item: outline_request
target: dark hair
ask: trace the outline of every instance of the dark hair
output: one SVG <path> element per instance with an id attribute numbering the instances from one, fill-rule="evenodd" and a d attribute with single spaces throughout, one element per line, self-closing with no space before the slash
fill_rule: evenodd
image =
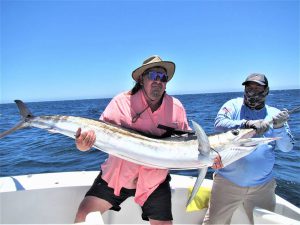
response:
<path id="1" fill-rule="evenodd" d="M 141 86 L 140 82 L 136 82 L 134 86 L 130 91 L 129 94 L 132 95 L 136 94 L 141 88 L 142 90 L 142 84 Z"/>

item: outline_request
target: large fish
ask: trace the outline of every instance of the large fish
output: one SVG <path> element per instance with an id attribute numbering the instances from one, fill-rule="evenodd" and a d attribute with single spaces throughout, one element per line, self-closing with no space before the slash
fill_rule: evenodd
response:
<path id="1" fill-rule="evenodd" d="M 200 125 L 192 121 L 195 132 L 195 135 L 189 135 L 177 136 L 160 139 L 147 137 L 135 131 L 120 127 L 106 122 L 79 117 L 58 115 L 52 116 L 34 116 L 22 101 L 16 100 L 22 119 L 16 126 L 0 134 L 1 138 L 19 129 L 27 127 L 35 127 L 59 133 L 72 138 L 74 138 L 79 127 L 83 131 L 94 130 L 96 135 L 96 140 L 94 147 L 104 152 L 132 162 L 146 166 L 157 168 L 180 170 L 195 169 L 199 169 L 199 175 L 187 204 L 188 205 L 194 197 L 204 178 L 208 167 L 212 166 L 216 156 L 220 155 L 224 167 L 225 166 L 247 155 L 256 149 L 258 145 L 270 142 L 277 138 L 251 138 L 256 132 L 252 129 L 242 129 L 229 131 L 225 133 L 218 134 L 207 137 Z"/>

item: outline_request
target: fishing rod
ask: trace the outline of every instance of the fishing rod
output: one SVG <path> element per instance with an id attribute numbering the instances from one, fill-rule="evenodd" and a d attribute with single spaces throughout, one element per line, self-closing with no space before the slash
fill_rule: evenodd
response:
<path id="1" fill-rule="evenodd" d="M 179 135 L 179 136 L 184 134 L 193 135 L 196 133 L 193 131 L 178 130 L 174 128 L 166 126 L 160 124 L 156 127 L 162 129 L 163 129 L 167 131 L 165 135 L 166 135 L 165 137 L 166 137 L 170 136 L 176 134 L 174 135 Z M 298 106 L 290 110 L 285 110 L 283 111 L 288 111 L 286 112 L 290 115 L 299 111 L 300 111 L 300 106 Z M 273 119 L 270 119 L 272 120 L 268 121 L 269 124 L 273 124 Z M 161 137 L 159 138 L 164 138 L 164 137 Z"/>
<path id="2" fill-rule="evenodd" d="M 300 111 L 300 106 L 298 106 L 290 110 L 283 109 L 285 110 L 282 111 L 285 111 L 290 115 L 299 111 Z M 272 118 L 269 122 L 268 120 L 269 125 L 273 124 L 274 122 Z"/>
<path id="3" fill-rule="evenodd" d="M 287 110 L 287 111 L 289 115 L 296 112 L 300 111 L 300 106 L 297 106 L 297 107 L 291 110 Z"/>

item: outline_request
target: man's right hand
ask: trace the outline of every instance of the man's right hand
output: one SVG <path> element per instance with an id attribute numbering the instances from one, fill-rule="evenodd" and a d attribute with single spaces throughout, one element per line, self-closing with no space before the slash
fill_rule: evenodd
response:
<path id="1" fill-rule="evenodd" d="M 96 140 L 96 136 L 94 131 L 92 130 L 91 130 L 84 132 L 81 133 L 81 128 L 79 128 L 76 133 L 76 137 L 75 141 L 77 148 L 81 151 L 86 151 L 90 149 L 94 144 Z"/>
<path id="2" fill-rule="evenodd" d="M 264 120 L 247 120 L 245 124 L 245 128 L 251 128 L 255 129 L 257 134 L 260 135 L 261 135 L 266 132 L 269 128 L 270 126 L 268 122 Z"/>

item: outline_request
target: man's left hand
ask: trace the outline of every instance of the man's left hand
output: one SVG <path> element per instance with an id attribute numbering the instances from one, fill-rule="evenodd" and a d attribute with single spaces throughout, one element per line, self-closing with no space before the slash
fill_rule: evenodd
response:
<path id="1" fill-rule="evenodd" d="M 287 110 L 282 110 L 284 111 L 281 111 L 276 115 L 273 117 L 273 128 L 275 128 L 275 129 L 283 127 L 284 123 L 288 121 L 289 115 Z"/>
<path id="2" fill-rule="evenodd" d="M 211 166 L 212 168 L 216 170 L 216 169 L 220 169 L 224 167 L 223 166 L 222 161 L 220 156 L 219 155 L 215 157 L 213 166 Z"/>

